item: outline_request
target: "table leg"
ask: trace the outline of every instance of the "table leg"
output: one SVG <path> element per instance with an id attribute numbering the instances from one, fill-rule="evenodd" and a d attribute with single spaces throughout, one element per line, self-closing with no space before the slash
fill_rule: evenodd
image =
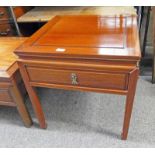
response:
<path id="1" fill-rule="evenodd" d="M 144 39 L 142 47 L 142 55 L 144 58 L 145 54 L 146 47 L 147 39 L 148 31 L 149 27 L 150 17 L 151 7 L 149 6 L 147 7 L 146 20 L 145 26 L 144 29 L 145 27 L 144 35 Z"/>
<path id="2" fill-rule="evenodd" d="M 25 86 L 28 92 L 30 99 L 32 103 L 33 108 L 35 112 L 36 116 L 37 117 L 41 128 L 45 128 L 43 129 L 47 128 L 47 127 L 43 111 L 41 105 L 41 104 L 34 88 L 35 87 L 32 87 L 29 83 L 29 78 L 25 68 L 23 64 L 19 62 L 18 62 L 18 64 L 23 80 L 25 84 Z"/>
<path id="3" fill-rule="evenodd" d="M 13 76 L 12 79 L 12 84 L 13 84 L 10 88 L 9 90 L 11 94 L 13 99 L 17 106 L 17 109 L 22 119 L 24 124 L 26 127 L 30 127 L 32 124 L 32 120 L 26 107 L 24 103 L 24 102 L 23 98 L 19 90 L 16 82 Z"/>
<path id="4" fill-rule="evenodd" d="M 122 140 L 126 140 L 127 138 L 129 127 L 131 115 L 132 111 L 134 98 L 135 94 L 137 81 L 139 72 L 139 69 L 136 69 L 132 71 L 129 76 L 129 80 L 128 93 L 126 98 L 126 102 L 125 113 L 124 120 L 123 129 L 121 137 Z"/>
<path id="5" fill-rule="evenodd" d="M 152 72 L 152 82 L 154 85 L 155 81 L 155 51 L 154 49 L 153 55 L 153 59 Z"/>
<path id="6" fill-rule="evenodd" d="M 152 73 L 152 83 L 155 83 L 155 8 L 154 6 L 152 10 L 153 16 L 153 30 L 152 28 L 153 35 L 153 39 L 152 37 L 153 43 L 153 60 Z"/>

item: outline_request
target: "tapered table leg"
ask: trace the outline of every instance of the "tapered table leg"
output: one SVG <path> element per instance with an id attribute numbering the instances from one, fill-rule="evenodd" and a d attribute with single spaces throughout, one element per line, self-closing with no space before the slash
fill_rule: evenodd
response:
<path id="1" fill-rule="evenodd" d="M 44 114 L 42 109 L 41 104 L 35 90 L 31 85 L 30 87 L 29 80 L 25 67 L 19 62 L 18 63 L 19 67 L 23 80 L 25 84 L 25 86 L 28 92 L 30 99 L 32 103 L 33 108 L 35 112 L 35 113 L 40 125 L 40 127 L 44 129 L 48 127 L 47 126 L 45 120 Z"/>
<path id="2" fill-rule="evenodd" d="M 121 137 L 122 140 L 126 140 L 127 138 L 129 127 L 131 115 L 132 111 L 134 98 L 135 94 L 137 81 L 139 72 L 139 69 L 138 68 L 134 70 L 130 73 L 129 78 L 128 93 L 126 99 L 125 113 L 124 120 L 123 129 Z"/>
<path id="3" fill-rule="evenodd" d="M 16 82 L 13 76 L 12 78 L 12 86 L 9 88 L 11 89 L 9 89 L 13 99 L 17 106 L 17 109 L 22 119 L 24 124 L 26 127 L 30 127 L 32 124 L 32 120 L 26 107 L 24 103 L 23 97 L 22 96 L 19 90 Z"/>

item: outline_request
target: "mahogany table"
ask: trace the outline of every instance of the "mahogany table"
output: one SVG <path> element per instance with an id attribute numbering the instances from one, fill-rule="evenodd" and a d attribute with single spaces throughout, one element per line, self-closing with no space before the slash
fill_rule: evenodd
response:
<path id="1" fill-rule="evenodd" d="M 0 105 L 7 106 L 16 107 L 26 127 L 30 127 L 32 123 L 31 117 L 30 116 L 24 103 L 24 101 L 23 97 L 25 96 L 26 92 L 26 90 L 20 74 L 18 66 L 16 61 L 17 59 L 17 57 L 13 52 L 18 46 L 26 40 L 26 38 L 14 37 L 1 37 L 0 40 Z"/>
<path id="2" fill-rule="evenodd" d="M 126 17 L 122 16 L 108 17 L 92 15 L 75 16 L 69 15 L 71 16 L 57 16 L 49 22 L 33 35 L 28 40 L 15 50 L 15 52 L 19 57 L 18 64 L 29 95 L 35 112 L 40 124 L 40 128 L 47 128 L 43 111 L 38 97 L 35 91 L 34 87 L 42 87 L 66 89 L 73 90 L 88 91 L 104 93 L 111 93 L 115 94 L 126 95 L 126 103 L 122 139 L 126 139 L 127 137 L 129 125 L 133 104 L 136 87 L 139 71 L 138 65 L 141 57 L 140 53 L 139 40 L 136 17 L 134 16 L 130 16 Z"/>

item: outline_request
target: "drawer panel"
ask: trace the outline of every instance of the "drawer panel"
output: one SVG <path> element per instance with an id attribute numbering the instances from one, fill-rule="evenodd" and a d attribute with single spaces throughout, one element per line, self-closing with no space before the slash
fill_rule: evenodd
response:
<path id="1" fill-rule="evenodd" d="M 10 14 L 8 7 L 0 7 L 0 20 L 9 20 Z"/>
<path id="2" fill-rule="evenodd" d="M 100 88 L 109 89 L 113 89 L 126 90 L 127 88 L 127 79 L 128 79 L 126 74 L 108 73 L 89 72 L 85 71 L 81 71 L 65 70 L 50 69 L 44 68 L 27 67 L 27 71 L 29 76 L 30 81 L 33 82 L 57 84 L 68 85 L 72 85 L 84 87 Z"/>
<path id="3" fill-rule="evenodd" d="M 0 102 L 13 102 L 11 97 L 7 89 L 0 89 Z"/>
<path id="4" fill-rule="evenodd" d="M 13 24 L 7 23 L 1 23 L 0 26 L 0 36 L 11 36 L 15 35 L 15 31 L 12 29 L 14 28 Z"/>

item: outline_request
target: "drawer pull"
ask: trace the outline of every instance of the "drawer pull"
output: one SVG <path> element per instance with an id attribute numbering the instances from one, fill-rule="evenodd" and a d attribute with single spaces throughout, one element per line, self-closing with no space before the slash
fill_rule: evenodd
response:
<path id="1" fill-rule="evenodd" d="M 78 78 L 76 74 L 75 73 L 71 73 L 71 80 L 73 85 L 77 85 L 78 83 Z"/>
<path id="2" fill-rule="evenodd" d="M 4 15 L 4 12 L 0 12 L 0 17 Z"/>
<path id="3" fill-rule="evenodd" d="M 3 36 L 7 36 L 10 31 L 10 29 L 8 29 L 5 31 L 0 32 L 0 35 Z"/>

